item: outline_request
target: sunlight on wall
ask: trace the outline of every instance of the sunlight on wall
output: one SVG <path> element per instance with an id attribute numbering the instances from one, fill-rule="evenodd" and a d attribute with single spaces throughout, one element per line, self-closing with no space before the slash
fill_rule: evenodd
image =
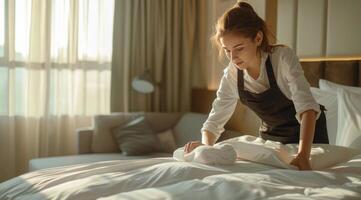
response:
<path id="1" fill-rule="evenodd" d="M 4 46 L 5 28 L 5 11 L 4 6 L 5 8 L 4 1 L 5 0 L 0 0 L 0 57 L 4 56 Z"/>

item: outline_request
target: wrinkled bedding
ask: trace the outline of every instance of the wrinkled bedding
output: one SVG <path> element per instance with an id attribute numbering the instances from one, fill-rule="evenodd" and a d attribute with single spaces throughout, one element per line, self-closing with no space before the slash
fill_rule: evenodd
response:
<path id="1" fill-rule="evenodd" d="M 179 162 L 170 157 L 133 160 L 110 161 L 53 168 L 31 172 L 14 178 L 0 184 L 0 200 L 14 199 L 18 200 L 43 199 L 154 199 L 251 199 L 361 199 L 361 154 L 358 154 L 347 161 L 325 169 L 314 171 L 301 171 L 290 169 L 283 169 L 275 166 L 242 160 L 238 160 L 232 165 L 210 165 L 194 162 Z"/>

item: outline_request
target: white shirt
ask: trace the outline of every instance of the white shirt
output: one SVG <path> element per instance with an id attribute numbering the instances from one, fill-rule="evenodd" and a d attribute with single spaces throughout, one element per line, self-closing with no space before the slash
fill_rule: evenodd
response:
<path id="1" fill-rule="evenodd" d="M 277 46 L 274 50 L 270 57 L 277 84 L 283 94 L 289 99 L 293 101 L 296 112 L 295 118 L 300 122 L 300 114 L 311 109 L 317 112 L 317 120 L 320 115 L 320 110 L 319 105 L 315 100 L 310 90 L 310 85 L 306 79 L 302 68 L 297 57 L 291 48 L 282 46 Z M 212 109 L 206 121 L 203 125 L 201 132 L 206 130 L 214 134 L 218 139 L 224 130 L 224 126 L 230 118 L 235 110 L 239 97 L 237 85 L 237 68 L 231 62 L 225 70 L 218 89 L 216 98 L 212 104 Z M 260 93 L 266 90 L 270 87 L 265 66 L 268 53 L 262 51 L 261 60 L 260 73 L 259 77 L 255 80 L 244 69 L 244 89 L 254 93 Z"/>

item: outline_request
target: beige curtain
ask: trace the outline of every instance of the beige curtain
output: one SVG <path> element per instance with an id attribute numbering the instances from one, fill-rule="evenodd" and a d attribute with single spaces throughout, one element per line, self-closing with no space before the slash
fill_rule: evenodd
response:
<path id="1" fill-rule="evenodd" d="M 0 0 L 4 2 L 0 7 L 0 13 L 4 15 L 0 19 L 2 25 L 0 35 L 5 40 L 0 40 L 0 160 L 0 181 L 26 172 L 29 159 L 39 157 L 70 154 L 75 153 L 75 128 L 90 126 L 92 115 L 110 112 L 110 70 L 112 51 L 113 18 L 114 0 Z"/>
<path id="2" fill-rule="evenodd" d="M 170 112 L 190 110 L 191 89 L 192 85 L 205 86 L 206 82 L 204 75 L 201 73 L 204 68 L 205 43 L 208 39 L 206 37 L 206 0 L 124 0 L 115 2 L 114 31 L 112 68 L 111 95 L 111 112 L 122 111 L 163 111 Z M 157 85 L 155 92 L 147 95 L 138 93 L 131 88 L 131 82 L 133 77 L 143 73 L 146 69 L 150 70 L 153 78 Z"/>

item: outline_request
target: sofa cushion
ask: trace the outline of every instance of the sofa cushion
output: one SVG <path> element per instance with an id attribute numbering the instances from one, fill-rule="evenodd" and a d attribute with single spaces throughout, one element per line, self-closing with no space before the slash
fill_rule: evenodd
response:
<path id="1" fill-rule="evenodd" d="M 162 150 L 162 152 L 171 153 L 173 153 L 177 148 L 177 147 L 174 136 L 172 128 L 167 130 L 156 134 L 160 142 L 160 146 Z"/>
<path id="2" fill-rule="evenodd" d="M 158 133 L 161 132 L 165 131 L 174 127 L 181 117 L 182 115 L 182 113 L 165 113 L 153 112 L 149 112 L 144 114 L 147 122 L 151 125 L 153 130 Z"/>
<path id="3" fill-rule="evenodd" d="M 102 115 L 98 115 L 94 117 L 94 133 L 92 141 L 92 152 L 95 153 L 102 153 L 119 152 L 118 146 L 117 145 L 111 133 L 111 130 L 115 127 L 128 122 L 133 119 L 134 119 L 142 114 L 143 113 L 111 113 L 113 114 Z"/>
<path id="4" fill-rule="evenodd" d="M 146 158 L 167 157 L 171 157 L 172 155 L 173 154 L 165 153 L 155 153 L 149 154 L 145 156 L 126 156 L 119 153 L 110 153 L 108 154 L 86 154 L 78 155 L 62 156 L 42 158 L 38 158 L 30 160 L 29 165 L 29 171 L 33 171 L 43 169 L 55 167 L 65 166 L 90 163 L 102 161 L 119 160 L 125 160 L 142 159 Z"/>
<path id="5" fill-rule="evenodd" d="M 179 147 L 184 146 L 187 142 L 195 140 L 201 140 L 202 136 L 200 131 L 203 125 L 207 118 L 207 114 L 193 113 L 185 113 L 178 122 L 174 128 L 173 131 L 177 146 Z"/>
<path id="6" fill-rule="evenodd" d="M 112 135 L 111 130 L 118 126 L 126 123 L 140 116 L 144 115 L 155 131 L 158 132 L 164 131 L 173 127 L 179 119 L 181 115 L 180 113 L 149 113 L 135 112 L 133 113 L 114 113 L 103 115 L 99 115 L 95 116 L 93 124 L 94 128 L 94 132 L 91 147 L 93 153 L 106 153 L 119 152 L 119 148 Z"/>
<path id="7" fill-rule="evenodd" d="M 121 125 L 116 128 L 112 130 L 113 135 L 117 143 L 119 148 L 124 155 L 130 156 L 143 155 L 148 154 L 152 152 L 160 152 L 161 149 L 159 144 L 160 142 L 158 138 L 149 123 L 145 120 L 145 116 L 141 116 L 123 125 Z"/>

